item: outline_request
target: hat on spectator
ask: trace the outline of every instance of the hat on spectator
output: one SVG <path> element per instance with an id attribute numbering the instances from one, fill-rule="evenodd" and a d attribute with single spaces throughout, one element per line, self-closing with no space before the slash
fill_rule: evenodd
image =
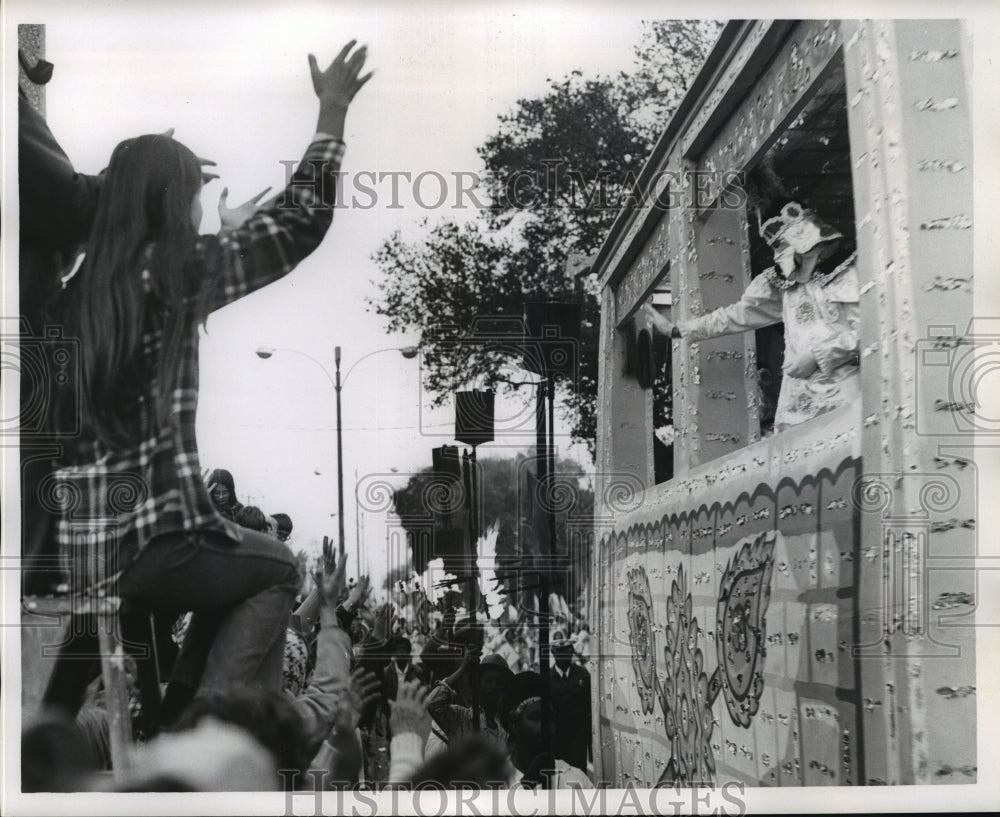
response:
<path id="1" fill-rule="evenodd" d="M 503 724 L 509 731 L 512 723 L 524 708 L 536 700 L 541 698 L 542 692 L 542 679 L 538 672 L 531 671 L 524 671 L 513 676 L 502 692 L 499 708 L 499 715 Z"/>
<path id="2" fill-rule="evenodd" d="M 501 674 L 505 680 L 510 680 L 515 675 L 510 669 L 507 660 L 498 654 L 491 654 L 482 658 L 480 662 L 480 672 L 487 670 L 495 671 Z"/>

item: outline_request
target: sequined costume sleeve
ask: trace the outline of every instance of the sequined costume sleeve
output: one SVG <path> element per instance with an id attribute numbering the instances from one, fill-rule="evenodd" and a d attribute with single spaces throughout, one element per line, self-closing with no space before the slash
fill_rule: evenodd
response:
<path id="1" fill-rule="evenodd" d="M 701 317 L 679 321 L 677 327 L 680 335 L 693 341 L 708 339 L 766 327 L 782 321 L 782 293 L 769 283 L 766 275 L 759 275 L 751 281 L 741 298 L 734 303 L 717 309 Z"/>

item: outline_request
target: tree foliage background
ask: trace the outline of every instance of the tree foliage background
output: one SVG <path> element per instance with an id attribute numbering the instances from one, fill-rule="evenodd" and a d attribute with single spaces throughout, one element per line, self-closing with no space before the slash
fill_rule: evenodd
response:
<path id="1" fill-rule="evenodd" d="M 716 21 L 660 20 L 644 22 L 641 40 L 634 48 L 634 69 L 611 76 L 587 77 L 581 70 L 551 81 L 548 92 L 540 98 L 519 100 L 512 110 L 499 114 L 497 128 L 478 149 L 489 184 L 489 204 L 470 221 L 423 221 L 421 238 L 407 242 L 398 231 L 386 239 L 374 257 L 382 275 L 370 306 L 387 319 L 387 332 L 419 332 L 424 360 L 424 387 L 443 403 L 453 390 L 474 382 L 481 387 L 505 388 L 498 371 L 507 362 L 495 349 L 455 342 L 481 318 L 495 316 L 519 317 L 526 300 L 581 300 L 583 307 L 578 374 L 559 385 L 559 401 L 575 440 L 585 443 L 593 457 L 595 442 L 599 310 L 595 283 L 566 270 L 570 255 L 591 256 L 599 248 L 657 138 L 687 90 L 722 26 Z"/>
<path id="2" fill-rule="evenodd" d="M 479 460 L 479 482 L 482 494 L 483 532 L 494 524 L 499 527 L 496 551 L 498 573 L 524 571 L 532 554 L 537 552 L 537 514 L 534 452 L 507 458 L 485 458 Z M 551 491 L 556 515 L 556 539 L 552 550 L 557 568 L 551 574 L 554 590 L 568 599 L 575 599 L 589 580 L 590 547 L 593 525 L 594 494 L 590 479 L 580 464 L 573 460 L 557 460 Z M 428 467 L 410 477 L 406 485 L 394 493 L 394 506 L 404 528 L 417 539 L 430 522 L 426 498 L 438 476 Z M 431 554 L 414 549 L 412 570 L 422 573 Z M 509 593 L 518 589 L 513 580 L 504 582 Z"/>

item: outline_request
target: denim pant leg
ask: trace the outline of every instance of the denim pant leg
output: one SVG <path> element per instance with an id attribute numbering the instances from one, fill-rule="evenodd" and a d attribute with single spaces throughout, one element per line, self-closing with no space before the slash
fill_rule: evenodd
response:
<path id="1" fill-rule="evenodd" d="M 150 542 L 123 575 L 119 588 L 121 595 L 140 599 L 155 611 L 180 612 L 193 611 L 191 626 L 176 662 L 173 680 L 183 680 L 208 692 L 240 685 L 265 690 L 280 690 L 284 635 L 299 580 L 296 561 L 288 547 L 268 535 L 246 530 L 238 543 L 213 532 L 165 535 Z"/>
<path id="2" fill-rule="evenodd" d="M 275 586 L 260 593 L 233 608 L 222 620 L 204 666 L 204 671 L 198 689 L 200 695 L 223 691 L 236 685 L 254 690 L 280 692 L 282 685 L 282 672 L 286 631 L 289 623 L 295 590 L 289 593 L 285 587 Z"/>

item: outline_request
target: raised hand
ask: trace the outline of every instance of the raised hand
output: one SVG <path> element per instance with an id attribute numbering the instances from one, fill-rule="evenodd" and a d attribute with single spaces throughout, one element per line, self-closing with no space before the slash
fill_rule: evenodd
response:
<path id="1" fill-rule="evenodd" d="M 467 648 L 459 669 L 463 674 L 471 671 L 472 668 L 480 662 L 483 647 L 474 645 Z"/>
<path id="2" fill-rule="evenodd" d="M 469 648 L 477 648 L 482 649 L 484 642 L 484 631 L 482 626 L 473 623 L 467 619 L 461 622 L 455 629 L 453 635 L 454 641 L 463 646 Z"/>
<path id="3" fill-rule="evenodd" d="M 346 551 L 338 563 L 331 540 L 325 540 L 323 548 L 323 565 L 322 574 L 318 583 L 324 607 L 329 610 L 333 610 L 339 602 L 345 583 L 347 556 Z"/>
<path id="4" fill-rule="evenodd" d="M 373 628 L 372 633 L 373 638 L 377 644 L 383 644 L 387 642 L 393 616 L 391 603 L 386 603 L 377 611 Z"/>
<path id="5" fill-rule="evenodd" d="M 372 77 L 373 71 L 358 77 L 367 56 L 367 46 L 362 46 L 351 54 L 357 40 L 351 40 L 325 70 L 320 70 L 316 57 L 310 53 L 308 57 L 314 90 L 322 105 L 346 109 L 358 91 Z"/>
<path id="6" fill-rule="evenodd" d="M 427 695 L 427 689 L 416 680 L 402 682 L 399 686 L 396 699 L 390 702 L 390 730 L 392 735 L 397 735 L 409 732 L 418 734 L 421 738 L 422 743 L 426 743 L 431 727 L 431 719 L 424 702 Z"/>
<path id="7" fill-rule="evenodd" d="M 206 184 L 212 180 L 219 178 L 218 174 L 209 172 L 202 170 L 202 178 L 203 184 Z M 216 162 L 212 160 L 199 157 L 198 160 L 200 166 L 217 166 Z M 171 128 L 159 135 L 172 139 L 176 129 L 172 127 Z"/>
<path id="8" fill-rule="evenodd" d="M 378 697 L 380 684 L 375 674 L 359 667 L 351 675 L 348 683 L 340 688 L 340 699 L 333 723 L 334 728 L 348 731 L 352 731 L 357 728 L 366 707 Z"/>
<path id="9" fill-rule="evenodd" d="M 271 189 L 271 187 L 266 188 L 258 194 L 244 203 L 233 208 L 228 207 L 228 186 L 221 191 L 218 206 L 218 211 L 221 223 L 222 229 L 233 229 L 239 227 L 256 212 L 258 203 Z"/>
<path id="10" fill-rule="evenodd" d="M 201 175 L 203 184 L 207 184 L 214 179 L 220 178 L 218 174 L 203 170 L 202 169 Z M 199 163 L 203 168 L 206 166 L 216 166 L 217 164 L 215 161 L 203 158 L 199 158 Z"/>
<path id="11" fill-rule="evenodd" d="M 345 603 L 345 608 L 350 611 L 355 611 L 362 607 L 371 591 L 370 578 L 366 575 L 362 575 L 358 580 Z"/>

